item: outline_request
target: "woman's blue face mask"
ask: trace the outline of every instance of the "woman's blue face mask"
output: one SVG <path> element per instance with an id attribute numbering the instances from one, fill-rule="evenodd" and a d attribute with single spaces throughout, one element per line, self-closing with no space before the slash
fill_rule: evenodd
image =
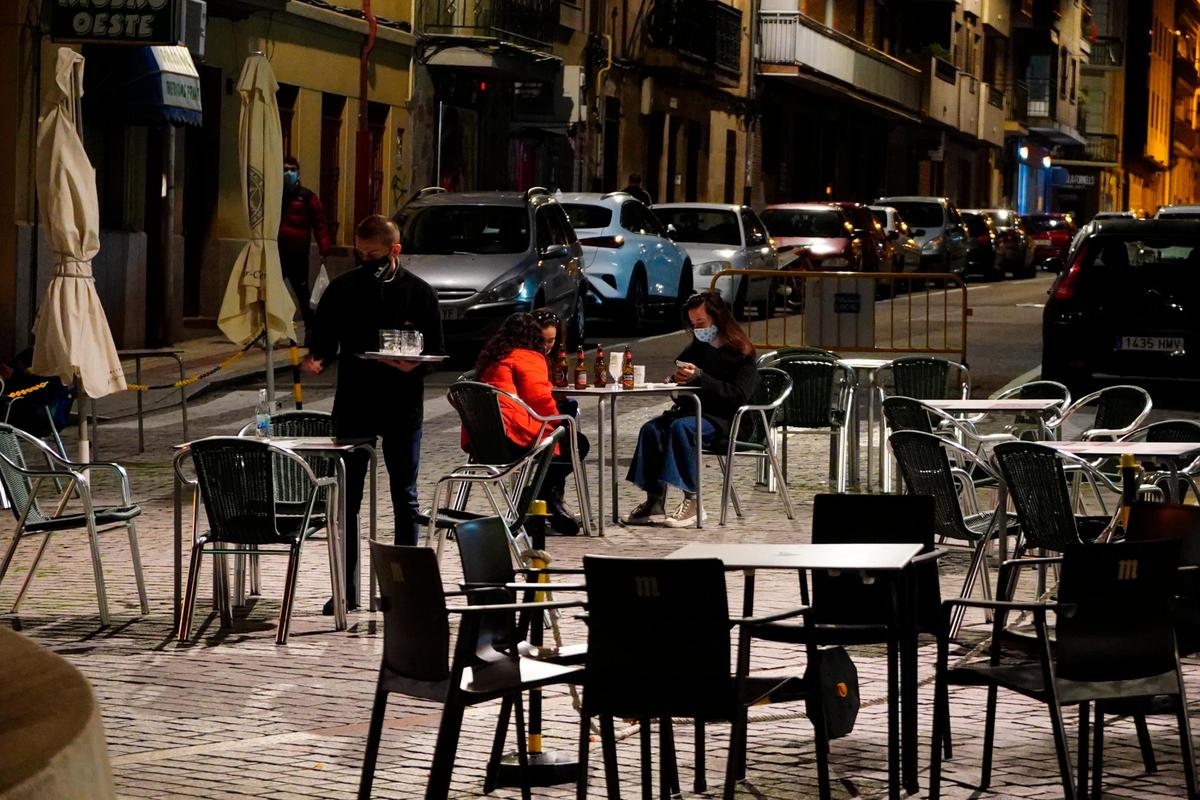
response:
<path id="1" fill-rule="evenodd" d="M 701 342 L 711 344 L 716 337 L 718 330 L 717 325 L 711 325 L 706 327 L 693 329 L 693 333 L 696 339 Z"/>
<path id="2" fill-rule="evenodd" d="M 298 171 L 292 170 L 285 170 L 283 175 L 285 187 L 292 188 L 298 184 L 299 178 Z"/>

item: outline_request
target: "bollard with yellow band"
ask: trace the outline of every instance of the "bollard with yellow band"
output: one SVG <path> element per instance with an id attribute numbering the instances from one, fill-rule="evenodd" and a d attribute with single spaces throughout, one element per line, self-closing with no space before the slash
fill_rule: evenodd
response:
<path id="1" fill-rule="evenodd" d="M 292 369 L 293 381 L 293 397 L 296 410 L 303 410 L 303 392 L 301 383 L 300 362 L 299 348 L 294 344 L 290 348 L 290 357 Z"/>
<path id="2" fill-rule="evenodd" d="M 542 732 L 542 691 L 532 688 L 529 692 L 527 741 L 529 786 L 552 786 L 576 782 L 579 766 L 571 752 L 544 751 Z M 549 513 L 545 500 L 532 500 L 524 527 L 531 549 L 522 557 L 531 569 L 546 569 L 552 560 L 545 551 L 545 535 Z M 496 773 L 496 786 L 517 787 L 522 786 L 523 776 L 516 754 L 508 754 L 501 760 Z M 542 652 L 545 628 L 544 617 L 538 615 L 530 625 L 528 643 L 532 652 Z M 535 592 L 534 601 L 539 602 L 548 599 L 546 592 Z M 549 582 L 545 573 L 537 575 L 536 581 L 540 583 Z"/>
<path id="3" fill-rule="evenodd" d="M 1119 523 L 1122 529 L 1127 529 L 1132 505 L 1136 499 L 1140 481 L 1140 469 L 1137 461 L 1133 454 L 1123 453 L 1120 457 L 1120 471 L 1122 478 L 1122 486 L 1121 507 L 1119 513 Z"/>

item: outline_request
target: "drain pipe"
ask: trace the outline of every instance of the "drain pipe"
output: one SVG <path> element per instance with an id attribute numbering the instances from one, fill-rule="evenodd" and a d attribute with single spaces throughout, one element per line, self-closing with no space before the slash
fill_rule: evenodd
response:
<path id="1" fill-rule="evenodd" d="M 354 226 L 373 211 L 373 188 L 371 184 L 371 172 L 372 154 L 368 108 L 369 74 L 370 56 L 375 46 L 378 24 L 377 18 L 372 8 L 371 0 L 362 0 L 362 12 L 368 24 L 368 33 L 360 54 L 358 129 L 356 133 L 355 163 Z"/>
<path id="2" fill-rule="evenodd" d="M 602 35 L 606 45 L 606 61 L 597 73 L 595 94 L 597 127 L 599 134 L 596 138 L 596 144 L 593 149 L 594 157 L 592 180 L 602 180 L 602 175 L 596 174 L 603 171 L 603 153 L 605 130 L 605 108 L 604 81 L 613 64 L 613 39 L 611 33 L 606 33 Z M 615 8 L 613 14 L 615 20 L 616 12 Z M 601 188 L 601 191 L 612 190 Z"/>

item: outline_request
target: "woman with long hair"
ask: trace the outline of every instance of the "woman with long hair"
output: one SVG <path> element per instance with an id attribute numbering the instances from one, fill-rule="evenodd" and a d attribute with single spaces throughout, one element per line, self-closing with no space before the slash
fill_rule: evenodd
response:
<path id="1" fill-rule="evenodd" d="M 531 313 L 517 313 L 508 317 L 480 353 L 475 366 L 476 380 L 517 396 L 541 417 L 560 414 L 550 383 L 543 339 L 543 326 Z M 580 520 L 564 506 L 565 481 L 572 469 L 568 453 L 557 450 L 538 497 L 546 500 L 550 513 L 551 531 L 566 535 L 574 535 L 579 532 Z M 513 445 L 514 457 L 526 451 L 535 441 L 543 426 L 526 411 L 508 398 L 500 397 L 500 404 L 506 434 Z M 579 434 L 577 441 L 581 459 L 588 453 L 588 441 Z M 469 451 L 469 443 L 464 434 L 463 448 Z"/>
<path id="2" fill-rule="evenodd" d="M 696 387 L 702 410 L 702 439 L 705 446 L 728 435 L 733 416 L 739 407 L 747 403 L 759 385 L 754 346 L 718 292 L 706 291 L 690 296 L 683 305 L 683 323 L 693 333 L 693 339 L 678 357 L 672 382 Z M 690 392 L 679 396 L 673 407 L 642 425 L 627 479 L 646 491 L 646 499 L 622 520 L 626 525 L 646 525 L 662 523 L 670 527 L 694 526 L 698 514 L 703 521 L 705 512 L 696 499 L 696 474 L 700 456 L 695 447 L 696 425 L 694 405 Z M 683 491 L 683 499 L 669 514 L 665 513 L 665 498 L 668 485 Z"/>

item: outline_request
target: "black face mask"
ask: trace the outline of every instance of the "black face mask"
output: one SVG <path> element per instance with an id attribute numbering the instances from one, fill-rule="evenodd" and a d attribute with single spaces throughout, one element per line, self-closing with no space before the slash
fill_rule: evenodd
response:
<path id="1" fill-rule="evenodd" d="M 391 260 L 389 256 L 383 256 L 371 259 L 365 259 L 359 251 L 355 250 L 355 260 L 357 265 L 364 267 L 372 271 L 377 279 L 381 278 L 391 265 Z"/>

